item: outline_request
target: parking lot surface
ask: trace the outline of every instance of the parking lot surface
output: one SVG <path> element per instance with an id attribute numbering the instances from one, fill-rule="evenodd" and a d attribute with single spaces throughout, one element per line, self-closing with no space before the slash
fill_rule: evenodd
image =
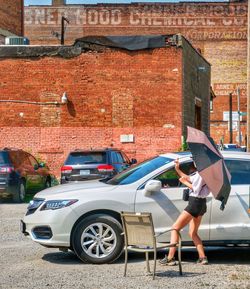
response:
<path id="1" fill-rule="evenodd" d="M 155 280 L 152 280 L 152 276 L 147 276 L 146 273 L 144 255 L 140 254 L 129 254 L 128 277 L 123 277 L 124 263 L 124 258 L 123 254 L 114 264 L 98 265 L 82 264 L 72 252 L 59 252 L 58 249 L 51 249 L 45 248 L 33 242 L 28 238 L 23 236 L 19 231 L 19 224 L 20 220 L 26 211 L 27 204 L 22 204 L 0 203 L 0 288 L 3 289 L 13 288 L 17 289 L 46 288 L 79 288 L 104 289 L 141 288 L 145 289 L 158 288 L 188 288 L 192 289 L 199 288 L 232 288 L 250 289 L 250 247 L 216 248 L 206 248 L 206 252 L 209 260 L 209 266 L 196 265 L 197 254 L 194 248 L 185 248 L 182 255 L 183 261 L 183 276 L 179 276 L 178 267 L 162 267 L 157 264 L 157 275 Z M 164 253 L 161 252 L 158 257 L 162 258 Z"/>

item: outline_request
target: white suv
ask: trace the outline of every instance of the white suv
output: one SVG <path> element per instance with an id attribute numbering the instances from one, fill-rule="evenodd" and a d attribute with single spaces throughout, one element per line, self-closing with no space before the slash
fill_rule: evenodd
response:
<path id="1" fill-rule="evenodd" d="M 37 194 L 29 204 L 27 213 L 21 222 L 23 233 L 30 236 L 34 241 L 48 247 L 54 247 L 73 250 L 82 261 L 99 264 L 114 261 L 121 253 L 123 249 L 123 241 L 120 211 L 143 212 L 152 212 L 154 224 L 157 233 L 170 228 L 186 205 L 182 198 L 183 189 L 174 168 L 174 159 L 179 158 L 183 170 L 188 172 L 192 161 L 189 153 L 172 153 L 158 156 L 130 168 L 106 182 L 97 180 L 61 185 L 47 189 Z M 207 212 L 204 216 L 199 232 L 205 245 L 250 244 L 249 200 L 250 188 L 250 154 L 237 152 L 223 152 L 227 166 L 232 176 L 232 190 L 224 211 L 220 211 L 220 202 L 216 200 L 210 194 L 207 200 Z M 191 244 L 186 227 L 182 232 L 184 243 Z M 169 241 L 169 236 L 162 235 L 160 241 Z M 158 185 L 151 187 L 153 183 Z"/>

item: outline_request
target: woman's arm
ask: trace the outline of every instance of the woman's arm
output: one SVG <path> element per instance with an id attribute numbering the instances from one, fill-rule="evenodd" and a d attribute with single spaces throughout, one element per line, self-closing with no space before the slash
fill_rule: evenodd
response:
<path id="1" fill-rule="evenodd" d="M 192 185 L 188 180 L 186 177 L 182 177 L 178 179 L 180 180 L 179 181 L 192 190 L 193 190 L 193 186 Z"/>
<path id="2" fill-rule="evenodd" d="M 189 177 L 189 176 L 184 173 L 180 170 L 179 163 L 179 159 L 176 159 L 175 162 L 175 169 L 177 173 L 180 177 L 183 177 L 187 179 L 188 181 Z"/>

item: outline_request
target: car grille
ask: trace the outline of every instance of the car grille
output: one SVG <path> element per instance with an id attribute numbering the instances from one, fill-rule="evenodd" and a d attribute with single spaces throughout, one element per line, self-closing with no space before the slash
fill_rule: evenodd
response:
<path id="1" fill-rule="evenodd" d="M 50 227 L 46 226 L 38 226 L 33 229 L 33 235 L 34 235 L 36 239 L 43 239 L 47 240 L 51 238 L 52 238 L 53 235 Z"/>
<path id="2" fill-rule="evenodd" d="M 44 201 L 46 199 L 39 198 L 41 199 L 37 198 L 34 198 L 29 204 L 28 208 L 27 209 L 26 216 L 34 213 L 41 205 Z"/>

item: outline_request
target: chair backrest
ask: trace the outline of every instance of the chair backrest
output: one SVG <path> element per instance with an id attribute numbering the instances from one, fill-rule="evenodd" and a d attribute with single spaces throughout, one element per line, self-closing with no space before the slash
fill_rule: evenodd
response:
<path id="1" fill-rule="evenodd" d="M 125 245 L 128 246 L 151 247 L 155 247 L 155 236 L 153 222 L 151 213 L 139 213 L 121 212 L 121 215 L 123 226 L 125 237 Z"/>

